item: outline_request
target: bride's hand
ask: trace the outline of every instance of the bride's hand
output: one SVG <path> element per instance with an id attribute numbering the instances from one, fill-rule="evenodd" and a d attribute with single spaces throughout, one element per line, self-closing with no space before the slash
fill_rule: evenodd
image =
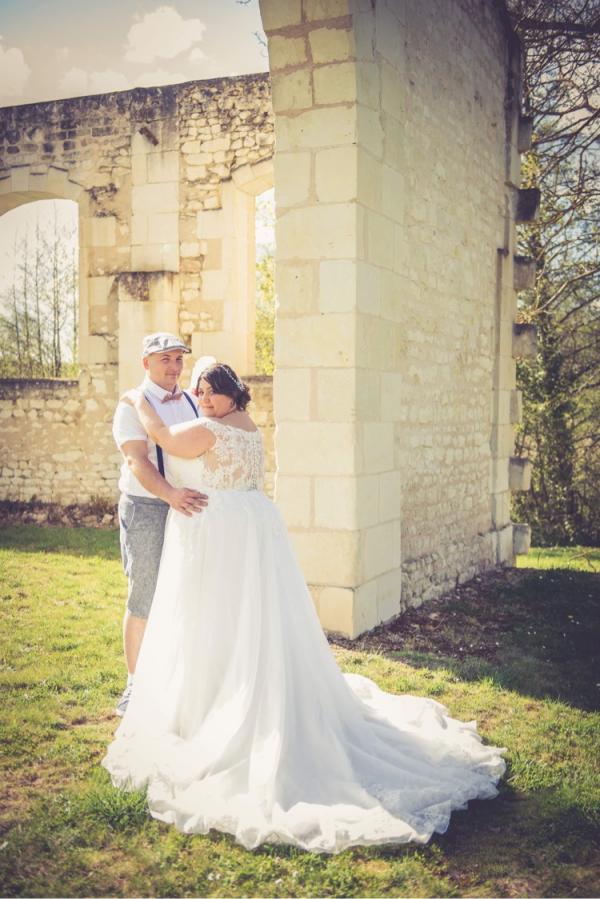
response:
<path id="1" fill-rule="evenodd" d="M 134 388 L 128 391 L 120 397 L 120 402 L 135 407 L 143 400 L 143 393 L 139 390 Z"/>

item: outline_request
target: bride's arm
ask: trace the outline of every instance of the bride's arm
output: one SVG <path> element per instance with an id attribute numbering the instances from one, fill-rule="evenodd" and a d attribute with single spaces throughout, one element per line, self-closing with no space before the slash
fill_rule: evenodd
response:
<path id="1" fill-rule="evenodd" d="M 198 419 L 191 421 L 170 426 L 166 426 L 152 407 L 142 394 L 137 394 L 134 403 L 142 425 L 153 441 L 161 446 L 167 453 L 184 458 L 194 458 L 204 453 L 215 444 L 215 435 L 200 423 Z"/>

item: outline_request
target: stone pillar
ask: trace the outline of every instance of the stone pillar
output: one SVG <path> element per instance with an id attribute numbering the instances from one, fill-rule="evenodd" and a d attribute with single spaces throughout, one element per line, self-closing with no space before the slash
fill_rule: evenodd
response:
<path id="1" fill-rule="evenodd" d="M 274 388 L 277 464 L 276 498 L 283 510 L 324 627 L 354 636 L 400 610 L 400 479 L 394 468 L 394 422 L 399 413 L 399 382 L 394 372 L 395 330 L 379 317 L 380 267 L 391 269 L 395 223 L 381 215 L 380 171 L 382 135 L 377 112 L 379 97 L 372 83 L 374 73 L 357 62 L 357 34 L 365 54 L 372 53 L 361 36 L 373 23 L 372 12 L 361 13 L 357 30 L 347 0 L 310 0 L 284 3 L 262 0 L 261 11 L 269 43 L 276 130 L 275 182 L 276 196 L 276 272 L 278 301 Z"/>

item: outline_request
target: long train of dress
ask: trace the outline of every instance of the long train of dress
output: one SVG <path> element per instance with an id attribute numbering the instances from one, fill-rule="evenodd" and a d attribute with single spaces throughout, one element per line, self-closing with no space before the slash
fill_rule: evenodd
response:
<path id="1" fill-rule="evenodd" d="M 504 771 L 503 749 L 484 745 L 474 723 L 452 719 L 443 705 L 431 699 L 385 693 L 369 678 L 340 671 L 322 630 L 277 507 L 259 490 L 251 488 L 257 481 L 256 466 L 240 480 L 238 471 L 229 479 L 237 488 L 223 490 L 223 474 L 214 474 L 219 457 L 211 460 L 170 460 L 174 481 L 203 489 L 209 494 L 208 510 L 191 518 L 170 511 L 157 589 L 140 655 L 131 702 L 103 761 L 115 785 L 129 790 L 147 786 L 150 814 L 188 833 L 207 833 L 211 828 L 230 833 L 249 850 L 266 841 L 292 844 L 306 850 L 333 854 L 354 845 L 428 841 L 433 833 L 446 831 L 452 810 L 464 808 L 469 800 L 497 796 L 496 784 Z M 250 443 L 257 436 L 228 435 L 212 420 L 209 425 L 223 442 Z"/>

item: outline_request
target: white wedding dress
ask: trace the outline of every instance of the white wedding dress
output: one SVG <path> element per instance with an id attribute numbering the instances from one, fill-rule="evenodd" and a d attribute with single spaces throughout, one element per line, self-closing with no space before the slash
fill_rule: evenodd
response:
<path id="1" fill-rule="evenodd" d="M 353 845 L 426 842 L 434 832 L 445 832 L 452 811 L 466 806 L 467 801 L 497 796 L 495 784 L 504 772 L 503 749 L 484 745 L 473 722 L 465 723 L 450 718 L 445 707 L 432 699 L 384 693 L 367 677 L 341 673 L 324 635 L 277 507 L 262 493 L 262 447 L 260 433 L 239 430 L 207 417 L 202 423 L 216 434 L 215 447 L 195 461 L 168 457 L 171 482 L 202 490 L 210 496 L 207 510 L 190 518 L 170 511 L 157 587 L 139 660 L 130 704 L 103 761 L 115 785 L 129 790 L 146 786 L 150 813 L 187 833 L 206 833 L 212 828 L 232 834 L 248 850 L 266 842 L 285 843 L 315 852 L 336 853 Z"/>

